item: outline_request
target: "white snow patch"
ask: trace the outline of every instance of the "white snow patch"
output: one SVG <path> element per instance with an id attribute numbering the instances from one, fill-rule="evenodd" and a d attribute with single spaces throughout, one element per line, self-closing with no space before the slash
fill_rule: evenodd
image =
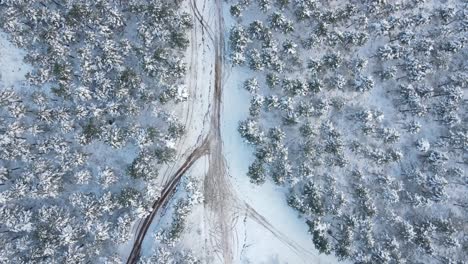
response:
<path id="1" fill-rule="evenodd" d="M 4 32 L 0 32 L 0 85 L 4 88 L 16 87 L 20 82 L 26 81 L 25 75 L 33 68 L 24 62 L 23 59 L 26 53 L 25 51 L 19 48 L 14 45 L 8 40 L 7 36 Z"/>

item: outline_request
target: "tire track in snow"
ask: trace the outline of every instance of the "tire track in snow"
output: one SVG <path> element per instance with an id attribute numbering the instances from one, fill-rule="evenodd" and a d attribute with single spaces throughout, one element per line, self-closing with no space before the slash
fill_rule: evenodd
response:
<path id="1" fill-rule="evenodd" d="M 142 243 L 145 238 L 147 232 L 156 215 L 159 211 L 169 200 L 176 188 L 181 178 L 191 167 L 198 159 L 207 154 L 208 148 L 206 139 L 203 144 L 196 148 L 188 157 L 182 165 L 176 172 L 173 177 L 162 191 L 160 196 L 153 204 L 151 213 L 147 216 L 141 224 L 138 231 L 132 250 L 127 260 L 127 263 L 137 263 L 140 256 Z"/>

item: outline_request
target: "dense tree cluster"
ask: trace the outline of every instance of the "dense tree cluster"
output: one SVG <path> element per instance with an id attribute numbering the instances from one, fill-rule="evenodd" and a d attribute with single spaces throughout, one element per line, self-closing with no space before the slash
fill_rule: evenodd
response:
<path id="1" fill-rule="evenodd" d="M 33 66 L 24 89 L 0 87 L 0 220 L 0 263 L 120 263 L 116 245 L 126 243 L 131 237 L 131 228 L 136 219 L 144 217 L 159 194 L 157 171 L 161 164 L 171 162 L 176 154 L 175 143 L 185 129 L 170 112 L 166 111 L 166 106 L 183 101 L 188 97 L 184 84 L 186 69 L 183 56 L 188 44 L 186 33 L 192 26 L 189 15 L 181 11 L 180 1 L 143 0 L 121 1 L 78 1 L 70 0 L 10 1 L 0 1 L 0 29 L 10 35 L 11 41 L 27 51 L 26 61 Z"/>
<path id="2" fill-rule="evenodd" d="M 459 0 L 439 1 L 410 0 L 400 1 L 242 0 L 232 2 L 231 13 L 239 23 L 230 31 L 231 63 L 251 69 L 243 87 L 251 94 L 250 116 L 238 126 L 241 136 L 255 148 L 255 159 L 246 173 L 257 185 L 269 179 L 286 188 L 288 204 L 298 210 L 309 226 L 312 241 L 320 252 L 358 263 L 463 263 L 467 258 L 468 241 L 466 237 L 467 199 L 468 185 L 466 173 L 467 165 L 468 138 L 466 98 L 468 63 L 467 2 Z"/>

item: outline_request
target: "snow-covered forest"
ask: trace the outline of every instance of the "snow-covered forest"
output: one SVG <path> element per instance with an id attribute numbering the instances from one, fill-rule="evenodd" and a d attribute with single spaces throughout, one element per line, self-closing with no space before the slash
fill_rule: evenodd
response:
<path id="1" fill-rule="evenodd" d="M 10 0 L 0 0 L 0 263 L 188 263 L 345 263 L 368 264 L 419 263 L 464 264 L 468 259 L 468 125 L 468 2 L 464 0 Z"/>
<path id="2" fill-rule="evenodd" d="M 106 263 L 122 263 L 117 257 L 116 246 L 128 241 L 132 237 L 131 222 L 147 215 L 152 203 L 158 198 L 160 186 L 155 182 L 161 164 L 171 163 L 175 156 L 174 142 L 184 134 L 185 128 L 171 112 L 171 106 L 186 100 L 186 90 L 183 79 L 187 70 L 184 53 L 189 41 L 186 33 L 192 26 L 191 17 L 174 1 L 52 1 L 1 1 L 0 18 L 1 29 L 10 41 L 27 52 L 23 61 L 32 68 L 20 85 L 0 86 L 0 175 L 1 263 L 87 263 L 99 259 Z M 13 51 L 3 49 L 1 56 Z M 17 65 L 1 65 L 6 68 Z"/>
<path id="3" fill-rule="evenodd" d="M 468 85 L 468 5 L 462 1 L 357 1 L 325 1 L 303 0 L 254 1 L 242 0 L 231 5 L 230 12 L 240 22 L 230 30 L 231 63 L 251 69 L 243 85 L 251 93 L 250 116 L 239 124 L 239 132 L 255 149 L 255 158 L 247 173 L 253 183 L 260 184 L 270 180 L 288 189 L 287 201 L 307 223 L 314 244 L 319 251 L 358 263 L 464 263 L 467 258 L 467 211 L 468 179 L 466 173 L 468 143 L 466 90 Z"/>

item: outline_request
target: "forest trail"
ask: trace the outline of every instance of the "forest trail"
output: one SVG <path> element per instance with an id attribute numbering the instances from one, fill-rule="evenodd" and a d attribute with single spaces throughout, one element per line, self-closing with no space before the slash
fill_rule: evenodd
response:
<path id="1" fill-rule="evenodd" d="M 205 201 L 205 227 L 209 229 L 207 241 L 208 246 L 220 263 L 233 263 L 236 252 L 241 247 L 236 240 L 235 227 L 240 214 L 246 214 L 251 219 L 267 230 L 298 254 L 303 255 L 312 254 L 277 230 L 262 216 L 249 205 L 237 196 L 231 184 L 225 158 L 223 152 L 223 141 L 221 135 L 221 122 L 223 83 L 223 71 L 225 64 L 225 35 L 222 0 L 190 0 L 189 6 L 194 20 L 194 27 L 191 33 L 191 43 L 189 49 L 189 64 L 190 68 L 188 82 L 190 92 L 193 97 L 184 110 L 183 121 L 189 129 L 198 123 L 202 123 L 201 131 L 195 133 L 188 131 L 192 135 L 181 140 L 178 145 L 185 148 L 179 154 L 173 166 L 167 168 L 163 175 L 164 183 L 160 198 L 154 202 L 150 214 L 140 222 L 137 229 L 131 252 L 127 260 L 128 264 L 137 263 L 140 257 L 143 242 L 152 224 L 160 213 L 161 209 L 169 202 L 177 187 L 183 175 L 201 158 L 207 156 L 209 164 L 203 183 L 203 189 Z M 200 109 L 207 111 L 200 115 Z"/>

